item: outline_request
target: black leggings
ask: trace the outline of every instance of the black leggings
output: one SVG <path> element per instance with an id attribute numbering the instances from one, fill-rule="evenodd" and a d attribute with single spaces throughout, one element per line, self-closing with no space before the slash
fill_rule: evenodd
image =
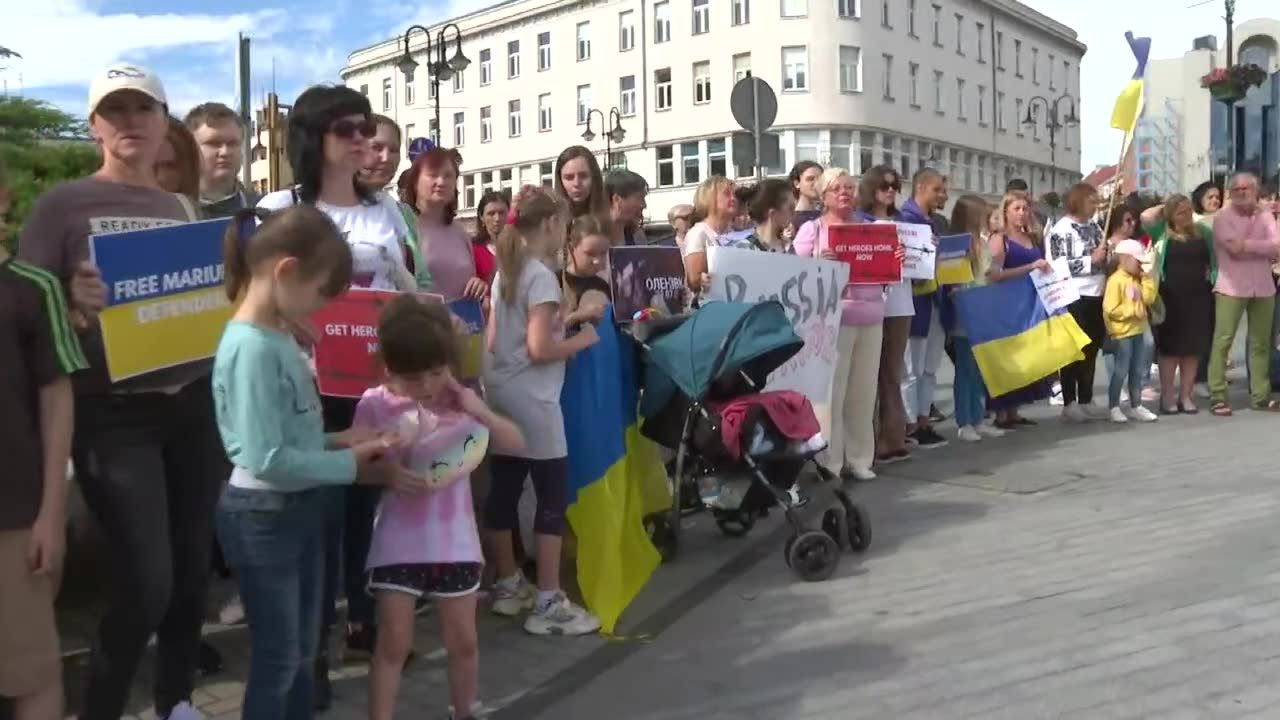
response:
<path id="1" fill-rule="evenodd" d="M 490 471 L 491 483 L 485 506 L 485 525 L 489 530 L 513 531 L 519 528 L 518 507 L 527 476 L 532 479 L 537 501 L 534 529 L 535 533 L 543 535 L 562 536 L 564 531 L 568 488 L 568 472 L 567 457 L 537 460 L 495 454 L 490 456 Z"/>
<path id="2" fill-rule="evenodd" d="M 1073 318 L 1090 339 L 1089 343 L 1083 350 L 1084 358 L 1061 368 L 1060 375 L 1064 405 L 1069 406 L 1076 403 L 1087 404 L 1092 403 L 1097 355 L 1106 336 L 1106 330 L 1103 318 L 1101 297 L 1083 296 L 1068 308 Z"/>

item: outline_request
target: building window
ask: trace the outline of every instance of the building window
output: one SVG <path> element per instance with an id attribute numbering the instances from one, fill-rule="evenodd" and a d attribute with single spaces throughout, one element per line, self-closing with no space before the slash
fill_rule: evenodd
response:
<path id="1" fill-rule="evenodd" d="M 733 75 L 735 84 L 751 74 L 751 53 L 743 53 L 733 56 Z"/>
<path id="2" fill-rule="evenodd" d="M 1063 75 L 1063 82 L 1064 90 L 1069 92 L 1071 87 L 1070 78 L 1071 80 L 1071 68 L 1070 61 L 1063 59 L 1063 66 L 1064 70 Z"/>
<path id="3" fill-rule="evenodd" d="M 1039 76 L 1038 72 L 1039 60 L 1039 48 L 1032 48 L 1031 53 L 1031 65 L 1032 83 L 1038 85 L 1039 83 Z"/>
<path id="4" fill-rule="evenodd" d="M 548 188 L 554 187 L 554 162 L 539 162 L 539 171 L 540 183 L 543 187 Z"/>
<path id="5" fill-rule="evenodd" d="M 997 129 L 1001 132 L 1007 132 L 1007 127 L 1005 115 L 1005 93 L 1002 91 L 997 91 L 996 100 L 996 123 Z"/>
<path id="6" fill-rule="evenodd" d="M 982 126 L 987 126 L 988 122 L 987 118 L 986 95 L 987 86 L 981 85 L 977 85 L 977 95 L 978 123 Z"/>
<path id="7" fill-rule="evenodd" d="M 711 80 L 710 65 L 709 60 L 693 64 L 694 86 L 694 104 L 702 104 L 709 103 L 711 99 Z"/>
<path id="8" fill-rule="evenodd" d="M 1003 31 L 996 31 L 996 41 L 994 51 L 995 59 L 997 67 L 1001 71 L 1005 70 L 1004 61 L 1004 36 Z"/>
<path id="9" fill-rule="evenodd" d="M 861 48 L 854 46 L 839 46 L 838 53 L 840 80 L 840 91 L 845 92 L 862 92 Z"/>
<path id="10" fill-rule="evenodd" d="M 489 143 L 492 139 L 491 106 L 485 106 L 480 108 L 480 139 L 481 143 Z"/>
<path id="11" fill-rule="evenodd" d="M 979 63 L 987 63 L 986 58 L 984 42 L 984 38 L 985 24 L 980 22 L 975 24 L 976 34 L 977 59 Z"/>
<path id="12" fill-rule="evenodd" d="M 1048 53 L 1048 87 L 1050 91 L 1056 90 L 1055 83 L 1055 67 L 1056 59 L 1053 53 Z"/>
<path id="13" fill-rule="evenodd" d="M 941 39 L 941 30 L 942 6 L 936 3 L 932 5 L 933 11 L 932 33 L 933 39 L 933 45 L 937 47 L 943 47 Z"/>
<path id="14" fill-rule="evenodd" d="M 538 101 L 539 125 L 539 132 L 551 131 L 552 127 L 552 110 L 550 94 L 540 94 Z"/>
<path id="15" fill-rule="evenodd" d="M 508 76 L 511 80 L 520 76 L 520 49 L 518 40 L 514 40 L 507 43 L 508 63 L 507 62 Z"/>
<path id="16" fill-rule="evenodd" d="M 741 25 L 749 24 L 750 20 L 750 0 L 733 0 L 732 13 L 732 25 L 736 26 Z"/>
<path id="17" fill-rule="evenodd" d="M 1024 100 L 1019 98 L 1015 100 L 1015 111 L 1014 124 L 1017 137 L 1023 137 L 1023 124 L 1022 124 Z"/>
<path id="18" fill-rule="evenodd" d="M 796 162 L 807 160 L 814 161 L 821 161 L 820 150 L 821 140 L 819 131 L 815 130 L 796 130 L 794 134 L 796 149 Z"/>
<path id="19" fill-rule="evenodd" d="M 671 38 L 671 11 L 669 2 L 664 1 L 654 4 L 654 40 L 655 44 L 668 42 Z"/>
<path id="20" fill-rule="evenodd" d="M 890 7 L 891 3 L 890 0 L 882 0 L 881 5 L 882 5 L 881 22 L 882 27 L 888 29 L 892 29 L 890 13 Z"/>
<path id="21" fill-rule="evenodd" d="M 957 78 L 956 86 L 957 96 L 957 118 L 962 121 L 967 121 L 967 117 L 965 105 L 965 88 L 966 84 L 965 80 L 961 78 Z"/>
<path id="22" fill-rule="evenodd" d="M 429 121 L 429 127 L 428 134 L 433 143 L 439 145 L 440 143 L 440 129 L 438 124 L 434 118 Z"/>
<path id="23" fill-rule="evenodd" d="M 916 10 L 917 0 L 907 0 L 908 22 L 908 35 L 913 38 L 918 38 L 916 30 Z"/>
<path id="24" fill-rule="evenodd" d="M 491 52 L 488 48 L 479 52 L 479 63 L 480 85 L 485 86 L 489 85 L 492 79 Z"/>
<path id="25" fill-rule="evenodd" d="M 393 97 L 392 90 L 392 80 L 389 78 L 384 78 L 382 85 L 382 103 L 384 111 L 391 111 Z"/>
<path id="26" fill-rule="evenodd" d="M 591 55 L 591 48 L 589 30 L 589 22 L 577 23 L 576 30 L 576 49 L 578 61 L 585 61 L 590 59 Z"/>
<path id="27" fill-rule="evenodd" d="M 860 18 L 861 14 L 860 0 L 837 0 L 837 12 L 839 17 L 855 19 Z"/>
<path id="28" fill-rule="evenodd" d="M 654 74 L 655 92 L 655 106 L 657 111 L 669 110 L 672 106 L 672 94 L 671 73 L 670 68 L 656 69 Z"/>
<path id="29" fill-rule="evenodd" d="M 508 123 L 509 137 L 519 137 L 522 132 L 521 100 L 511 100 L 508 104 Z"/>
<path id="30" fill-rule="evenodd" d="M 681 161 L 683 173 L 683 184 L 695 184 L 701 181 L 700 169 L 699 142 L 695 142 L 681 143 Z"/>
<path id="31" fill-rule="evenodd" d="M 1015 67 L 1015 76 L 1019 78 L 1023 77 L 1022 66 L 1022 41 L 1019 39 L 1014 39 Z"/>
<path id="32" fill-rule="evenodd" d="M 918 85 L 919 75 L 919 64 L 913 62 L 909 64 L 909 102 L 912 107 L 919 107 Z"/>
<path id="33" fill-rule="evenodd" d="M 893 56 L 889 54 L 882 54 L 884 68 L 882 94 L 883 99 L 891 102 L 894 100 L 892 92 L 893 88 L 892 76 L 893 64 Z"/>
<path id="34" fill-rule="evenodd" d="M 591 90 L 590 85 L 581 85 L 577 87 L 576 95 L 577 109 L 577 124 L 582 125 L 588 124 L 591 107 Z"/>
<path id="35" fill-rule="evenodd" d="M 692 34 L 697 35 L 709 32 L 710 21 L 709 12 L 709 4 L 710 0 L 693 0 L 692 7 Z"/>
<path id="36" fill-rule="evenodd" d="M 543 32 L 538 34 L 538 71 L 544 71 L 550 69 L 551 65 L 551 32 Z"/>
<path id="37" fill-rule="evenodd" d="M 851 155 L 853 131 L 832 129 L 830 133 L 828 166 L 848 169 L 852 173 L 857 172 L 851 166 Z"/>
<path id="38" fill-rule="evenodd" d="M 369 86 L 366 84 L 361 84 L 359 90 L 360 94 L 367 98 L 369 94 Z"/>
<path id="39" fill-rule="evenodd" d="M 934 87 L 933 85 L 935 104 L 935 111 L 939 114 L 945 113 L 943 86 L 944 76 L 944 72 L 935 70 L 934 73 Z"/>
<path id="40" fill-rule="evenodd" d="M 709 170 L 709 175 L 714 176 L 728 176 L 726 146 L 726 142 L 724 138 L 707 139 L 707 150 Z"/>
<path id="41" fill-rule="evenodd" d="M 670 145 L 665 145 L 656 147 L 657 163 L 657 183 L 658 187 L 671 187 L 676 185 L 675 176 L 674 147 Z"/>
<path id="42" fill-rule="evenodd" d="M 619 50 L 623 52 L 632 50 L 635 45 L 635 36 L 634 13 L 632 10 L 619 13 Z"/>
<path id="43" fill-rule="evenodd" d="M 804 17 L 808 15 L 809 9 L 809 0 L 780 0 L 780 15 L 783 17 Z"/>
<path id="44" fill-rule="evenodd" d="M 406 105 L 413 105 L 415 101 L 415 83 L 411 80 L 406 80 L 404 95 Z"/>
<path id="45" fill-rule="evenodd" d="M 462 112 L 456 112 L 453 116 L 453 124 L 454 146 L 459 147 L 464 146 L 465 136 L 465 114 Z"/>
<path id="46" fill-rule="evenodd" d="M 956 27 L 956 33 L 955 37 L 956 41 L 956 53 L 961 56 L 965 55 L 963 44 L 963 30 L 964 16 L 959 13 L 955 13 Z"/>
<path id="47" fill-rule="evenodd" d="M 781 48 L 783 69 L 783 92 L 800 92 L 808 90 L 807 60 L 807 48 L 803 46 L 794 46 Z"/>
<path id="48" fill-rule="evenodd" d="M 475 205 L 477 188 L 476 183 L 476 176 L 472 174 L 464 177 L 465 182 L 464 201 L 465 207 L 472 207 Z"/>
<path id="49" fill-rule="evenodd" d="M 414 138 L 416 130 L 416 125 L 412 123 L 405 124 L 404 135 L 404 140 L 406 151 L 408 146 Z"/>
<path id="50" fill-rule="evenodd" d="M 452 87 L 454 93 L 461 93 L 464 89 L 464 73 L 460 72 L 454 72 L 452 79 Z"/>
<path id="51" fill-rule="evenodd" d="M 619 82 L 620 92 L 620 112 L 622 116 L 634 116 L 636 112 L 636 84 L 634 75 L 621 77 Z"/>

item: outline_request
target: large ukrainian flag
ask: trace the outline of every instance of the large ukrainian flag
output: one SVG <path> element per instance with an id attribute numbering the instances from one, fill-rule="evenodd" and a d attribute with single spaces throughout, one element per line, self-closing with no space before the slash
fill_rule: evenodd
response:
<path id="1" fill-rule="evenodd" d="M 613 633 L 618 617 L 642 588 L 661 561 L 643 526 L 644 515 L 671 507 L 664 465 L 656 445 L 641 435 L 638 428 L 638 375 L 633 342 L 618 331 L 609 308 L 598 328 L 599 343 L 568 361 L 561 402 L 568 444 L 569 500 L 568 518 L 577 539 L 577 578 L 587 606 L 600 617 L 603 633 Z"/>
<path id="2" fill-rule="evenodd" d="M 999 396 L 1039 381 L 1072 362 L 1083 359 L 1082 349 L 1090 343 L 1089 337 L 1065 309 L 1049 315 L 1040 301 L 1030 276 L 1017 278 L 957 292 L 953 297 L 959 321 L 967 334 L 984 381 L 991 396 Z"/>

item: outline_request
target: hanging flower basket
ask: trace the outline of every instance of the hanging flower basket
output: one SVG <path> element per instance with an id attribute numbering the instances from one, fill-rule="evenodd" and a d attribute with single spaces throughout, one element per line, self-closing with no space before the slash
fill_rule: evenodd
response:
<path id="1" fill-rule="evenodd" d="M 1201 78 L 1201 87 L 1208 89 L 1214 99 L 1228 103 L 1233 103 L 1243 98 L 1250 89 L 1261 85 L 1267 80 L 1267 72 L 1255 64 L 1247 64 L 1215 69 Z"/>

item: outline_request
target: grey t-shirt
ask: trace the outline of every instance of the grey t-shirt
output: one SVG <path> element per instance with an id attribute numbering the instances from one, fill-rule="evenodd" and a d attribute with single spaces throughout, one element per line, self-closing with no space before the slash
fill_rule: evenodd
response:
<path id="1" fill-rule="evenodd" d="M 58 277 L 66 290 L 77 266 L 90 258 L 88 239 L 93 234 L 138 230 L 184 223 L 194 219 L 176 195 L 158 189 L 133 186 L 88 177 L 60 184 L 38 198 L 22 229 L 18 250 L 19 259 L 41 267 Z M 212 372 L 212 359 L 181 365 L 114 384 L 109 381 L 100 328 L 95 318 L 88 329 L 80 331 L 80 339 L 90 368 L 73 376 L 76 392 L 82 394 L 102 394 L 114 391 L 129 392 L 167 390 L 183 386 Z"/>
<path id="2" fill-rule="evenodd" d="M 528 354 L 528 318 L 531 310 L 542 304 L 555 304 L 558 317 L 552 331 L 553 339 L 562 339 L 564 331 L 559 312 L 563 297 L 555 275 L 543 262 L 528 261 L 518 277 L 514 303 L 501 302 L 502 284 L 508 280 L 498 273 L 492 285 L 494 337 L 493 353 L 486 353 L 484 379 L 487 398 L 500 413 L 510 418 L 522 429 L 527 445 L 521 456 L 533 459 L 551 459 L 567 456 L 567 451 L 560 400 L 565 371 L 565 362 L 533 364 Z"/>

